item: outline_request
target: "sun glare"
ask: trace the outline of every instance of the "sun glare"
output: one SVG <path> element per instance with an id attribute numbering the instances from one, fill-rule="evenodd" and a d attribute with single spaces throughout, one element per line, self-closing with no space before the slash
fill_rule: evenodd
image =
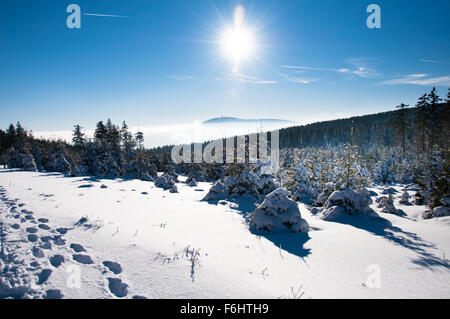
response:
<path id="1" fill-rule="evenodd" d="M 244 20 L 245 16 L 245 12 L 242 6 L 237 6 L 234 13 L 234 22 L 233 26 L 227 27 L 221 36 L 220 42 L 224 55 L 232 61 L 236 66 L 243 60 L 253 55 L 255 48 L 256 44 L 255 37 L 253 33 L 249 28 L 245 26 Z"/>
<path id="2" fill-rule="evenodd" d="M 224 51 L 225 55 L 233 60 L 233 62 L 238 63 L 242 60 L 252 55 L 254 48 L 254 39 L 253 35 L 251 31 L 243 27 L 236 27 L 227 29 L 224 33 L 222 37 L 221 44 Z"/>

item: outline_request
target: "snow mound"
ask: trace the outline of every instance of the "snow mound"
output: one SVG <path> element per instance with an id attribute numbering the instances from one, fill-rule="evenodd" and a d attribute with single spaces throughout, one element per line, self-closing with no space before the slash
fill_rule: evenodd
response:
<path id="1" fill-rule="evenodd" d="M 301 216 L 297 203 L 293 200 L 289 198 L 290 192 L 282 188 L 278 188 L 269 194 L 261 204 L 256 209 L 252 214 L 250 221 L 250 230 L 263 230 L 277 233 L 290 232 L 304 232 L 308 231 L 309 225 Z"/>
<path id="2" fill-rule="evenodd" d="M 312 212 L 317 214 L 322 220 L 336 220 L 346 216 L 367 215 L 375 216 L 376 214 L 369 206 L 371 202 L 370 198 L 365 194 L 359 193 L 349 188 L 342 190 L 334 191 L 329 197 L 322 208 L 312 210 Z"/>

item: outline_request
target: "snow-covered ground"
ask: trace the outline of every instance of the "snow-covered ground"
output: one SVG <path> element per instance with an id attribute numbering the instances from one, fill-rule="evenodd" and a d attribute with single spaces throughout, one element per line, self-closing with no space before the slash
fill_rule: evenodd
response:
<path id="1" fill-rule="evenodd" d="M 247 221 L 248 213 L 255 208 L 246 201 L 229 201 L 207 202 L 201 201 L 211 187 L 211 183 L 198 183 L 198 187 L 191 187 L 183 183 L 177 183 L 179 193 L 172 193 L 155 187 L 154 183 L 132 180 L 67 177 L 57 173 L 39 173 L 0 169 L 0 216 L 1 258 L 0 297 L 129 298 L 136 297 L 159 298 L 352 298 L 448 298 L 450 294 L 450 266 L 445 254 L 450 254 L 450 217 L 422 220 L 423 206 L 399 205 L 402 185 L 396 186 L 395 207 L 405 212 L 403 216 L 381 213 L 375 202 L 371 207 L 379 213 L 380 218 L 355 216 L 336 222 L 324 221 L 312 215 L 306 206 L 299 204 L 302 216 L 310 226 L 309 232 L 261 236 L 250 233 Z M 373 189 L 381 197 L 381 188 Z"/>

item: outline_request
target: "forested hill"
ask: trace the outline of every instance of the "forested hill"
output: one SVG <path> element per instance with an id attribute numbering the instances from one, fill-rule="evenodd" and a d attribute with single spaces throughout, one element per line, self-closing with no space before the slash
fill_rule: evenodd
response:
<path id="1" fill-rule="evenodd" d="M 380 113 L 341 119 L 318 122 L 300 126 L 296 126 L 285 128 L 280 130 L 280 148 L 298 148 L 312 146 L 334 145 L 341 143 L 348 143 L 360 145 L 380 145 L 391 146 L 394 142 L 396 122 L 396 111 L 389 111 Z M 414 124 L 413 123 L 417 108 L 405 109 L 405 116 L 407 123 L 408 136 L 412 137 Z"/>

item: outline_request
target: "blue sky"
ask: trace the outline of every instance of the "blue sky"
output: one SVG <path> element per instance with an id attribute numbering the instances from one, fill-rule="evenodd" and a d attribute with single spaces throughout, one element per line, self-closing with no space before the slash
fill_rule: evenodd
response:
<path id="1" fill-rule="evenodd" d="M 125 119 L 131 126 L 150 126 L 186 123 L 222 115 L 252 118 L 282 118 L 302 123 L 389 110 L 402 102 L 414 104 L 419 96 L 436 85 L 441 96 L 445 96 L 450 82 L 450 1 L 313 0 L 251 1 L 166 0 L 162 1 L 132 0 L 98 1 L 62 0 L 28 1 L 1 0 L 0 8 L 0 127 L 5 128 L 11 122 L 21 121 L 25 127 L 34 131 L 47 130 L 70 130 L 75 123 L 91 129 L 98 120 L 110 118 L 118 123 Z M 238 4 L 245 8 L 245 25 L 254 33 L 256 45 L 254 54 L 240 63 L 237 73 L 219 43 L 221 34 L 227 25 L 232 25 L 234 10 Z M 76 2 L 81 8 L 81 29 L 69 29 L 66 25 L 66 6 Z M 371 2 L 381 6 L 381 29 L 368 29 L 366 8 Z M 87 15 L 89 14 L 117 15 L 121 17 Z"/>

